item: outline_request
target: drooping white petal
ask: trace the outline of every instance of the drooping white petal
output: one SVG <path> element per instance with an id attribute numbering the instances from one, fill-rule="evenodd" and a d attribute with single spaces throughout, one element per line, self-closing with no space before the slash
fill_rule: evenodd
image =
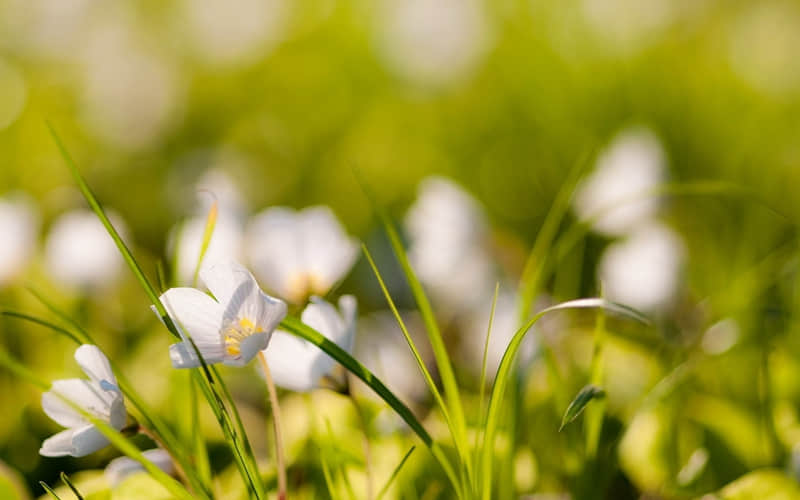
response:
<path id="1" fill-rule="evenodd" d="M 208 288 L 214 294 L 223 310 L 223 324 L 238 318 L 249 318 L 253 320 L 260 315 L 264 307 L 261 290 L 250 272 L 238 263 L 228 260 L 223 260 L 201 270 L 201 278 Z"/>
<path id="2" fill-rule="evenodd" d="M 282 297 L 291 299 L 293 294 L 293 282 L 303 275 L 305 255 L 297 227 L 296 212 L 290 208 L 282 207 L 271 207 L 254 216 L 248 225 L 247 231 L 246 252 L 248 259 L 253 265 L 254 270 L 267 288 Z"/>
<path id="3" fill-rule="evenodd" d="M 105 468 L 104 474 L 108 482 L 114 487 L 121 483 L 124 479 L 133 474 L 145 472 L 144 466 L 137 461 L 128 457 L 122 456 L 111 461 Z M 143 451 L 143 456 L 161 470 L 168 474 L 174 474 L 174 466 L 171 458 L 168 452 L 160 448 Z"/>
<path id="4" fill-rule="evenodd" d="M 43 403 L 47 394 L 48 403 L 45 412 L 53 408 L 61 416 L 68 414 L 71 405 L 64 400 L 70 401 L 94 416 L 107 420 L 110 416 L 110 410 L 112 403 L 121 395 L 115 390 L 104 390 L 98 382 L 80 379 L 67 379 L 63 380 L 57 380 L 53 382 L 51 391 L 43 394 Z M 73 410 L 76 414 L 80 416 L 79 412 Z M 57 421 L 55 417 L 50 417 Z"/>
<path id="5" fill-rule="evenodd" d="M 203 366 L 194 348 L 189 341 L 184 341 L 179 343 L 173 344 L 169 347 L 169 353 L 170 359 L 174 368 L 193 368 Z M 202 347 L 196 344 L 199 351 L 206 363 L 210 364 L 222 362 L 225 358 L 224 351 L 224 347 L 221 342 L 216 344 L 207 344 Z"/>
<path id="6" fill-rule="evenodd" d="M 221 343 L 220 332 L 224 310 L 221 305 L 205 293 L 193 288 L 170 288 L 159 297 L 170 317 L 184 333 L 188 333 L 199 347 L 210 348 Z"/>
<path id="7" fill-rule="evenodd" d="M 40 455 L 48 457 L 60 457 L 73 455 L 73 451 L 72 438 L 77 428 L 69 428 L 52 436 L 44 441 L 39 451 Z"/>
<path id="8" fill-rule="evenodd" d="M 112 384 L 116 385 L 116 378 L 113 373 L 107 358 L 97 346 L 88 344 L 84 344 L 77 349 L 74 356 L 81 369 L 94 381 L 99 383 L 104 380 Z"/>
<path id="9" fill-rule="evenodd" d="M 60 425 L 67 428 L 81 426 L 89 422 L 75 409 L 62 400 L 59 396 L 49 391 L 42 394 L 41 401 L 43 409 L 46 415 Z"/>
<path id="10" fill-rule="evenodd" d="M 301 226 L 300 230 L 307 273 L 311 280 L 312 292 L 319 294 L 325 294 L 336 283 L 341 280 L 354 263 L 358 253 L 358 245 L 354 239 L 348 237 L 342 226 L 328 207 L 322 206 L 308 207 L 299 213 Z"/>
<path id="11" fill-rule="evenodd" d="M 259 298 L 259 302 L 255 318 L 257 324 L 267 332 L 272 332 L 285 317 L 288 310 L 287 304 L 281 300 L 272 297 L 260 291 Z"/>
<path id="12" fill-rule="evenodd" d="M 77 428 L 72 436 L 72 456 L 79 457 L 86 456 L 107 446 L 110 444 L 109 440 L 100 432 L 98 428 L 93 425 L 88 425 L 84 427 Z"/>

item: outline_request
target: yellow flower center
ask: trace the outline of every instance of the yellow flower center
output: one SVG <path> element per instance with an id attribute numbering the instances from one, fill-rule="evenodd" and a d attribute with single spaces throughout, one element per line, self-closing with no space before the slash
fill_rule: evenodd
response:
<path id="1" fill-rule="evenodd" d="M 231 356 L 238 356 L 241 354 L 240 345 L 243 340 L 250 336 L 265 331 L 261 327 L 255 324 L 250 319 L 242 318 L 237 321 L 232 321 L 224 331 L 224 341 L 227 354 Z"/>
<path id="2" fill-rule="evenodd" d="M 306 300 L 311 294 L 324 295 L 328 290 L 328 286 L 321 277 L 315 274 L 303 272 L 293 275 L 288 281 L 288 299 L 295 303 L 300 303 Z"/>

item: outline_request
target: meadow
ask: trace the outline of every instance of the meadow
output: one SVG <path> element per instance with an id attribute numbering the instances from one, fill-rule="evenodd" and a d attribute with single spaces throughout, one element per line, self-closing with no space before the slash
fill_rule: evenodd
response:
<path id="1" fill-rule="evenodd" d="M 800 5 L 793 1 L 543 0 L 219 1 L 0 0 L 0 499 L 173 499 L 613 499 L 800 500 L 800 141 Z"/>

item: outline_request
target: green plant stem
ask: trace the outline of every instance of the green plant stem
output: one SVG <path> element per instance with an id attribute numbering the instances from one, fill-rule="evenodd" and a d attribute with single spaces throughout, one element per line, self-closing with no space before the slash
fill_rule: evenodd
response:
<path id="1" fill-rule="evenodd" d="M 281 417 L 277 392 L 268 364 L 265 354 L 262 350 L 259 354 L 259 359 L 265 377 L 273 418 L 273 428 L 275 436 L 276 459 L 276 463 L 278 483 L 278 500 L 286 500 L 287 496 L 287 489 L 286 466 L 284 451 L 283 436 L 281 424 Z"/>

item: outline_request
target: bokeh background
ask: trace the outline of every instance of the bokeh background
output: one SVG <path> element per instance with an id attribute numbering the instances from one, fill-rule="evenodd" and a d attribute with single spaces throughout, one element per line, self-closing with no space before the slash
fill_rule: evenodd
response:
<path id="1" fill-rule="evenodd" d="M 654 321 L 648 328 L 609 318 L 605 360 L 606 414 L 600 446 L 604 467 L 585 468 L 581 424 L 556 432 L 567 402 L 589 380 L 595 314 L 562 314 L 543 327 L 520 372 L 518 430 L 504 440 L 512 451 L 498 495 L 570 495 L 574 498 L 685 498 L 715 492 L 750 471 L 770 467 L 789 496 L 800 471 L 800 292 L 797 224 L 800 220 L 800 3 L 789 0 L 746 2 L 671 0 L 414 0 L 400 1 L 180 0 L 176 1 L 0 0 L 0 309 L 49 315 L 27 287 L 48 297 L 90 330 L 160 412 L 179 415 L 186 403 L 165 352 L 171 339 L 149 311 L 146 297 L 89 219 L 58 220 L 85 205 L 44 123 L 56 128 L 99 198 L 112 212 L 151 277 L 160 261 L 172 270 L 176 224 L 204 214 L 211 198 L 241 221 L 269 206 L 329 205 L 348 232 L 372 249 L 396 299 L 414 325 L 413 303 L 356 171 L 399 223 L 411 247 L 422 232 L 407 210 L 424 193 L 439 189 L 445 200 L 421 216 L 446 236 L 425 251 L 438 257 L 427 280 L 470 408 L 477 409 L 478 374 L 475 369 L 495 282 L 502 282 L 509 310 L 525 259 L 557 196 L 579 168 L 585 180 L 556 236 L 578 235 L 552 262 L 536 306 L 603 293 L 644 310 Z M 327 497 L 315 452 L 342 453 L 353 484 L 360 483 L 358 426 L 347 401 L 323 391 L 309 396 L 284 393 L 295 488 L 310 497 Z M 56 482 L 59 471 L 100 470 L 115 453 L 111 449 L 84 459 L 44 459 L 37 454 L 41 440 L 57 429 L 41 411 L 38 391 L 4 373 L 0 377 L 0 460 L 34 497 L 43 493 L 37 481 Z M 77 374 L 69 341 L 13 318 L 0 317 L 0 343 L 48 380 Z M 357 343 L 382 346 L 401 339 L 370 269 L 361 258 L 337 291 L 356 294 L 363 315 Z M 591 192 L 670 184 L 626 220 L 570 233 L 594 209 Z M 261 454 L 267 456 L 265 391 L 255 371 L 226 370 Z M 449 498 L 446 483 L 422 448 L 417 449 L 392 492 L 402 498 Z M 413 440 L 373 401 L 376 458 L 390 471 Z M 434 426 L 430 397 L 410 377 L 401 355 L 393 354 L 383 375 Z M 224 475 L 231 460 L 209 419 L 216 468 Z M 591 175 L 605 165 L 618 163 L 616 181 Z M 478 260 L 460 257 L 453 247 L 480 248 Z M 325 420 L 342 423 L 334 438 L 325 432 Z"/>

